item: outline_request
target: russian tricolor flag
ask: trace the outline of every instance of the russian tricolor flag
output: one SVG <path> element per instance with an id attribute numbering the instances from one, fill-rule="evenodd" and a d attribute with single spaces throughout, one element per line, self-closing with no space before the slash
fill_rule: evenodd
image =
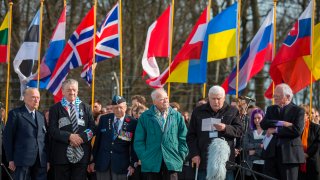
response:
<path id="1" fill-rule="evenodd" d="M 274 38 L 273 34 L 274 22 L 273 23 L 274 16 L 273 9 L 268 15 L 257 33 L 254 37 L 249 45 L 243 54 L 240 60 L 239 67 L 239 88 L 238 86 L 239 91 L 243 90 L 247 85 L 248 81 L 262 69 L 266 61 L 271 61 L 272 59 L 273 44 Z M 224 82 L 222 86 L 228 94 L 236 94 L 236 66 L 229 76 Z"/>

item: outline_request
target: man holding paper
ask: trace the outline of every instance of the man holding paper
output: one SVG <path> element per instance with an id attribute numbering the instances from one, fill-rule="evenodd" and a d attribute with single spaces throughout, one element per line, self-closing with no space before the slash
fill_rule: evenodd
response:
<path id="1" fill-rule="evenodd" d="M 264 118 L 261 123 L 261 127 L 265 130 L 267 130 L 267 137 L 273 136 L 269 143 L 267 147 L 264 147 L 263 156 L 265 160 L 264 173 L 272 177 L 283 180 L 298 180 L 298 175 L 299 165 L 305 162 L 304 152 L 302 145 L 301 138 L 300 138 L 304 128 L 304 110 L 300 107 L 291 102 L 293 95 L 291 88 L 286 84 L 280 84 L 275 87 L 274 95 L 275 105 L 269 106 L 267 109 L 266 114 Z"/>
<path id="2" fill-rule="evenodd" d="M 198 176 L 198 180 L 202 180 L 206 179 L 207 170 L 206 172 L 207 165 L 208 149 L 209 144 L 211 143 L 213 138 L 222 137 L 227 141 L 229 146 L 230 146 L 231 152 L 229 160 L 233 162 L 235 158 L 234 143 L 234 139 L 242 135 L 242 126 L 240 121 L 239 112 L 236 108 L 229 105 L 225 102 L 225 92 L 223 88 L 219 86 L 214 86 L 210 88 L 208 95 L 209 102 L 200 106 L 195 108 L 192 114 L 189 129 L 187 136 L 187 142 L 188 144 L 190 157 L 192 157 L 192 162 L 199 170 Z M 227 166 L 228 171 L 227 172 L 226 179 L 233 179 L 233 172 Z"/>

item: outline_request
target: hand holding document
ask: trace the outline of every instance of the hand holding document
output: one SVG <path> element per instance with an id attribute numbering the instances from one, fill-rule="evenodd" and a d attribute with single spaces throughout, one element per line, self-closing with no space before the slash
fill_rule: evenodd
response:
<path id="1" fill-rule="evenodd" d="M 264 150 L 266 150 L 269 144 L 272 139 L 273 135 L 272 134 L 268 136 L 266 136 L 264 137 L 263 142 L 263 146 Z"/>
<path id="2" fill-rule="evenodd" d="M 202 119 L 202 128 L 201 126 L 202 131 L 215 131 L 216 129 L 214 125 L 217 124 L 221 123 L 221 119 L 215 118 L 205 118 L 207 119 Z"/>

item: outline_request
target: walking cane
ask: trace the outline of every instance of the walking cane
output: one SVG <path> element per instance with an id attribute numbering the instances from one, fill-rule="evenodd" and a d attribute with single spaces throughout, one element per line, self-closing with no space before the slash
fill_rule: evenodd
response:
<path id="1" fill-rule="evenodd" d="M 195 180 L 199 179 L 197 178 L 198 176 L 198 172 L 199 168 L 197 167 L 196 166 L 195 179 Z M 192 163 L 192 168 L 193 168 L 195 163 Z"/>
<path id="2" fill-rule="evenodd" d="M 198 170 L 199 168 L 197 166 L 195 176 L 195 180 L 197 180 L 198 174 Z"/>

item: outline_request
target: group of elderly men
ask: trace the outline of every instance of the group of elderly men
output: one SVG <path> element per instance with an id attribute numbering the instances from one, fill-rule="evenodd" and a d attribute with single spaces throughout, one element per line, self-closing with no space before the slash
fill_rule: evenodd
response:
<path id="1" fill-rule="evenodd" d="M 24 105 L 10 111 L 4 133 L 4 144 L 6 156 L 9 162 L 9 168 L 14 172 L 14 180 L 46 179 L 47 168 L 53 168 L 54 178 L 58 180 L 85 180 L 87 169 L 96 170 L 97 180 L 125 180 L 134 173 L 136 164 L 141 164 L 141 170 L 144 174 L 144 179 L 152 180 L 169 179 L 174 180 L 178 179 L 177 172 L 181 171 L 185 159 L 188 153 L 193 165 L 199 168 L 198 179 L 202 180 L 206 178 L 208 147 L 214 138 L 224 137 L 231 149 L 230 161 L 234 161 L 235 156 L 234 149 L 234 139 L 242 136 L 243 130 L 238 110 L 225 102 L 225 90 L 219 86 L 214 86 L 210 88 L 208 95 L 209 102 L 194 109 L 188 131 L 181 114 L 169 106 L 169 99 L 165 89 L 155 89 L 151 95 L 153 105 L 146 111 L 137 120 L 125 114 L 127 107 L 126 100 L 120 96 L 115 96 L 112 101 L 113 107 L 113 113 L 100 116 L 99 124 L 96 128 L 89 106 L 81 101 L 78 96 L 78 82 L 72 79 L 68 79 L 62 84 L 63 99 L 50 108 L 48 129 L 46 128 L 44 117 L 37 109 L 40 101 L 40 95 L 38 89 L 30 88 L 24 91 Z M 265 118 L 262 123 L 262 127 L 266 129 L 269 134 L 273 134 L 273 145 L 269 146 L 266 164 L 270 176 L 281 179 L 297 179 L 297 171 L 300 163 L 304 163 L 303 151 L 300 138 L 303 128 L 303 110 L 292 103 L 292 92 L 286 84 L 276 86 L 274 97 L 277 105 L 269 107 Z M 206 128 L 204 122 L 211 118 L 215 118 L 214 128 Z M 234 179 L 232 168 L 227 167 L 226 179 Z M 278 122 L 288 121 L 294 125 L 289 127 L 280 126 Z M 96 136 L 93 148 L 91 148 L 91 139 Z"/>

